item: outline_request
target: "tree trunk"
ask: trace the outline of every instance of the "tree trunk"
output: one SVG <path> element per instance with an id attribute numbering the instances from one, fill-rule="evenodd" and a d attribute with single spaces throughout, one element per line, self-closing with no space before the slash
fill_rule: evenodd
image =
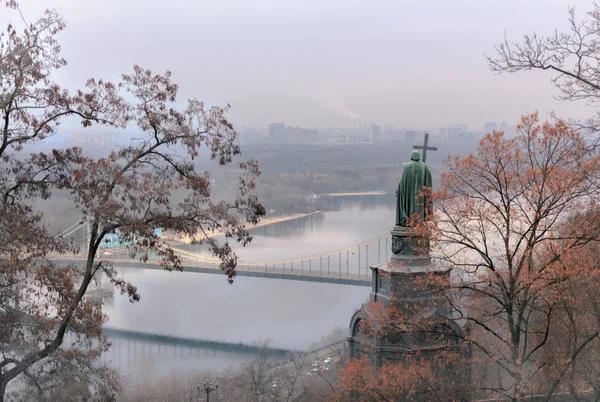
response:
<path id="1" fill-rule="evenodd" d="M 4 402 L 5 398 L 5 392 L 7 384 L 7 381 L 6 383 L 0 374 L 0 402 Z"/>

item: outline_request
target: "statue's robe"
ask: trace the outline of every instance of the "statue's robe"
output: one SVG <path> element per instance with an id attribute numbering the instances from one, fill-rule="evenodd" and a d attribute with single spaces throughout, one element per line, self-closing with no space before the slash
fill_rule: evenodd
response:
<path id="1" fill-rule="evenodd" d="M 420 214 L 423 220 L 427 220 L 431 209 L 430 200 L 418 196 L 424 187 L 432 187 L 432 179 L 431 174 L 426 164 L 420 161 L 413 160 L 405 165 L 401 180 L 398 186 L 396 212 L 396 225 L 403 226 L 407 226 L 407 220 L 411 218 L 416 213 Z"/>

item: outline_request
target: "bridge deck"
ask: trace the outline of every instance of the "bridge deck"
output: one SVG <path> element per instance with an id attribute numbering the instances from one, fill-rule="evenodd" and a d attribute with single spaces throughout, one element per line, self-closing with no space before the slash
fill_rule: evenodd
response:
<path id="1" fill-rule="evenodd" d="M 251 345 L 240 342 L 240 343 L 212 340 L 198 339 L 180 336 L 154 333 L 108 327 L 103 327 L 102 331 L 105 336 L 114 338 L 129 339 L 142 342 L 170 344 L 187 347 L 198 348 L 209 347 L 213 349 L 218 349 L 230 351 L 235 350 L 245 352 L 255 352 L 262 348 L 272 353 L 282 356 L 287 356 L 291 354 L 298 354 L 305 353 L 305 351 L 257 345 Z"/>
<path id="2" fill-rule="evenodd" d="M 241 266 L 236 269 L 237 276 L 244 277 L 251 277 L 316 282 L 360 286 L 371 286 L 371 272 L 361 274 L 330 272 L 299 270 L 272 268 L 260 266 Z M 157 261 L 149 261 L 145 263 L 133 260 L 121 260 L 115 261 L 106 260 L 112 262 L 115 268 L 129 268 L 142 269 L 165 270 Z M 206 266 L 193 266 L 184 264 L 184 272 L 188 272 L 223 275 L 223 271 L 218 268 Z M 83 265 L 84 259 L 77 256 L 68 259 L 63 256 L 52 259 L 53 261 L 62 265 L 70 264 Z"/>

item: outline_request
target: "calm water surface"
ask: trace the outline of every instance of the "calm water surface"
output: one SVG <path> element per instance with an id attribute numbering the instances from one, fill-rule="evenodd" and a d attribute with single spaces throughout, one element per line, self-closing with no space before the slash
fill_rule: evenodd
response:
<path id="1" fill-rule="evenodd" d="M 340 211 L 323 212 L 290 221 L 286 221 L 252 229 L 253 241 L 247 247 L 233 247 L 241 262 L 252 261 L 273 261 L 298 258 L 303 258 L 335 251 L 363 243 L 389 233 L 394 223 L 395 215 L 395 206 L 393 196 L 366 196 L 362 197 L 337 197 L 333 202 L 339 203 Z M 201 254 L 210 255 L 209 251 L 204 246 L 182 245 L 181 248 Z"/>
<path id="2" fill-rule="evenodd" d="M 224 276 L 194 273 L 128 269 L 124 271 L 126 278 L 139 288 L 142 302 L 131 304 L 125 296 L 116 295 L 105 304 L 104 311 L 110 318 L 106 327 L 207 340 L 252 344 L 268 340 L 271 346 L 285 349 L 304 350 L 337 328 L 347 328 L 351 316 L 369 296 L 370 288 L 364 287 L 259 278 L 237 277 L 233 285 L 229 285 Z M 297 220 L 278 223 L 253 230 L 254 240 L 248 247 L 235 249 L 242 260 L 296 258 L 333 251 L 370 240 L 389 232 L 394 220 L 394 203 L 387 197 L 366 197 L 362 199 L 341 200 L 341 210 L 313 215 Z M 251 360 L 255 357 L 253 353 L 228 351 L 221 348 L 178 349 L 172 345 L 159 346 L 115 337 L 108 358 L 125 372 L 146 367 L 155 374 L 163 374 L 176 368 L 222 370 Z M 202 249 L 192 248 L 203 253 Z"/>

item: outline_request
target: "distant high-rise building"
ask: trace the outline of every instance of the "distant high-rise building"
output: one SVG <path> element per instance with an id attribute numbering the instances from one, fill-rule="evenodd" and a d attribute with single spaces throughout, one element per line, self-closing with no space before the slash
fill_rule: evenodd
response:
<path id="1" fill-rule="evenodd" d="M 272 143 L 284 143 L 285 141 L 285 127 L 284 123 L 273 123 L 269 125 L 269 137 Z"/>
<path id="2" fill-rule="evenodd" d="M 380 126 L 377 125 L 376 126 L 374 122 L 371 127 L 371 142 L 373 143 L 377 143 L 381 142 L 381 130 Z"/>
<path id="3" fill-rule="evenodd" d="M 466 125 L 456 124 L 450 124 L 447 129 L 447 133 L 448 137 L 451 137 L 457 134 L 465 133 L 467 131 L 467 127 Z"/>
<path id="4" fill-rule="evenodd" d="M 321 141 L 322 137 L 321 133 L 317 130 L 313 129 L 308 129 L 297 127 L 285 127 L 285 139 L 287 143 L 294 144 L 313 144 Z"/>
<path id="5" fill-rule="evenodd" d="M 414 143 L 418 135 L 419 137 L 421 133 L 421 131 L 413 130 L 407 130 L 405 134 L 405 138 L 407 142 L 412 143 Z"/>
<path id="6" fill-rule="evenodd" d="M 511 138 L 515 137 L 517 133 L 516 126 L 511 126 L 505 121 L 503 121 L 499 126 L 499 131 L 503 132 L 506 139 L 507 138 Z"/>
<path id="7" fill-rule="evenodd" d="M 507 135 L 509 134 L 509 130 L 510 130 L 509 126 L 506 121 L 502 121 L 502 122 L 499 126 L 499 131 L 504 132 L 506 136 Z"/>
<path id="8" fill-rule="evenodd" d="M 436 140 L 440 143 L 446 143 L 449 141 L 448 130 L 443 124 L 438 130 L 438 140 Z M 432 130 L 432 132 L 435 132 L 435 130 Z"/>
<path id="9" fill-rule="evenodd" d="M 497 130 L 497 124 L 494 122 L 487 122 L 484 126 L 484 131 L 486 134 L 490 134 Z"/>
<path id="10" fill-rule="evenodd" d="M 395 140 L 394 126 L 389 124 L 385 126 L 383 132 L 383 140 L 386 142 Z"/>

